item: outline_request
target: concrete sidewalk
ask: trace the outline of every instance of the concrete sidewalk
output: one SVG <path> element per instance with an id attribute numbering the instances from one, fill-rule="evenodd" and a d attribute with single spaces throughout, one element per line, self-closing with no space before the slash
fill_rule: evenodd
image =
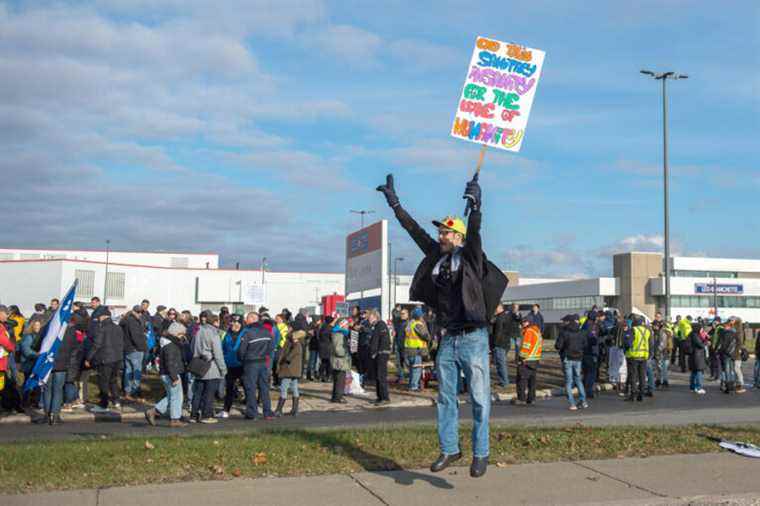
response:
<path id="1" fill-rule="evenodd" d="M 77 506 L 155 504 L 166 506 L 207 506 L 328 504 L 358 506 L 454 504 L 502 505 L 515 504 L 760 504 L 760 461 L 728 453 L 699 455 L 680 455 L 648 458 L 518 465 L 506 467 L 491 466 L 486 476 L 480 479 L 470 479 L 467 467 L 452 468 L 439 474 L 433 474 L 426 470 L 359 473 L 355 474 L 291 478 L 270 478 L 169 484 L 0 497 L 0 504 L 7 506 Z"/>

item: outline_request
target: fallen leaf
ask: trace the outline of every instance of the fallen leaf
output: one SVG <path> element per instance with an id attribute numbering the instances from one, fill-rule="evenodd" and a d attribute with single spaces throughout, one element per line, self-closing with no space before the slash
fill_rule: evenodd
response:
<path id="1" fill-rule="evenodd" d="M 145 441 L 144 447 L 148 450 L 152 450 L 156 447 L 153 444 L 148 441 Z"/>
<path id="2" fill-rule="evenodd" d="M 232 475 L 235 477 L 240 477 L 241 475 L 242 474 L 240 469 L 235 469 L 232 471 Z"/>
<path id="3" fill-rule="evenodd" d="M 506 468 L 508 466 L 507 463 L 503 462 L 497 462 L 496 465 L 496 467 L 501 468 Z"/>
<path id="4" fill-rule="evenodd" d="M 267 457 L 266 453 L 262 452 L 258 452 L 253 456 L 252 461 L 253 464 L 258 466 L 259 465 L 263 465 L 267 463 Z"/>
<path id="5" fill-rule="evenodd" d="M 153 459 L 150 459 L 150 458 L 146 460 L 146 463 L 153 463 Z"/>
<path id="6" fill-rule="evenodd" d="M 217 465 L 210 466 L 210 470 L 214 472 L 214 474 L 219 475 L 223 475 L 224 473 L 224 467 L 221 465 L 217 464 Z"/>
<path id="7" fill-rule="evenodd" d="M 221 443 L 217 440 L 216 440 L 212 442 L 214 443 L 213 444 L 217 446 Z"/>

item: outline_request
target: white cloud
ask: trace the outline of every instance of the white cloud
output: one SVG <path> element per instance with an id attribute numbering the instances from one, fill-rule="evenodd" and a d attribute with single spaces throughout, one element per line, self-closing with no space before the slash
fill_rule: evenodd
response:
<path id="1" fill-rule="evenodd" d="M 360 67 L 371 67 L 377 65 L 376 56 L 382 44 L 382 39 L 377 35 L 368 31 L 349 25 L 332 25 L 323 30 L 316 32 L 313 36 L 308 38 L 316 47 L 344 61 Z"/>

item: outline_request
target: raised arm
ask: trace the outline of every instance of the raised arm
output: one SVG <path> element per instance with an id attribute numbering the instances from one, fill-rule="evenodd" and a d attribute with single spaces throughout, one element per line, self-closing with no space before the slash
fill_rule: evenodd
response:
<path id="1" fill-rule="evenodd" d="M 389 205 L 394 211 L 396 217 L 401 225 L 426 256 L 438 248 L 438 244 L 402 207 L 395 191 L 393 174 L 388 174 L 386 178 L 386 184 L 376 187 L 377 191 L 383 193 Z"/>

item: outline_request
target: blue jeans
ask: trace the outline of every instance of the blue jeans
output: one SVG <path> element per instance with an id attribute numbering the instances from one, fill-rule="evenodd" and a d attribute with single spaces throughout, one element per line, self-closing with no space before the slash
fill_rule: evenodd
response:
<path id="1" fill-rule="evenodd" d="M 494 360 L 498 378 L 500 386 L 505 387 L 509 385 L 509 381 L 507 361 L 507 350 L 504 348 L 498 347 L 494 347 Z"/>
<path id="2" fill-rule="evenodd" d="M 658 378 L 661 384 L 669 382 L 669 368 L 670 362 L 669 358 L 661 358 L 658 363 Z"/>
<path id="3" fill-rule="evenodd" d="M 579 402 L 582 404 L 586 402 L 586 394 L 581 375 L 582 362 L 579 360 L 575 360 L 565 359 L 564 364 L 565 385 L 567 398 L 571 406 L 575 406 L 576 404 L 572 390 L 575 385 L 577 387 L 579 395 Z"/>
<path id="4" fill-rule="evenodd" d="M 309 350 L 309 354 L 307 374 L 310 377 L 315 378 L 318 373 L 319 355 L 318 351 L 314 350 Z"/>
<path id="5" fill-rule="evenodd" d="M 489 343 L 487 330 L 482 328 L 465 334 L 459 333 L 446 335 L 441 340 L 437 356 L 437 373 L 439 381 L 439 390 L 437 406 L 437 421 L 439 441 L 441 452 L 446 455 L 452 455 L 460 452 L 458 432 L 459 424 L 459 414 L 457 392 L 457 387 L 460 371 L 464 373 L 469 392 L 473 419 L 472 443 L 474 457 L 487 457 L 489 453 L 489 419 L 491 404 L 489 360 Z"/>
<path id="6" fill-rule="evenodd" d="M 63 403 L 64 392 L 64 388 L 66 380 L 67 371 L 51 371 L 47 384 L 43 388 L 43 400 L 45 413 L 54 415 L 59 414 Z"/>
<path id="7" fill-rule="evenodd" d="M 156 411 L 165 416 L 168 414 L 171 420 L 179 420 L 182 415 L 182 408 L 183 400 L 182 385 L 180 381 L 177 385 L 173 384 L 169 375 L 161 375 L 161 379 L 167 395 L 159 401 L 155 406 Z"/>
<path id="8" fill-rule="evenodd" d="M 186 372 L 185 376 L 187 387 L 187 402 L 188 406 L 192 405 L 194 395 L 194 391 L 195 377 L 192 373 Z"/>
<path id="9" fill-rule="evenodd" d="M 731 358 L 726 355 L 723 359 L 724 381 L 727 383 L 736 381 L 735 366 L 735 361 Z"/>
<path id="10" fill-rule="evenodd" d="M 269 417 L 273 416 L 269 392 L 269 369 L 264 361 L 259 362 L 248 362 L 244 364 L 244 369 L 243 382 L 246 395 L 246 405 L 245 416 L 249 418 L 255 418 L 258 414 L 258 402 L 261 402 L 264 416 Z M 257 388 L 260 398 L 257 401 Z"/>
<path id="11" fill-rule="evenodd" d="M 647 392 L 653 392 L 655 389 L 655 363 L 654 359 L 650 359 L 646 361 Z"/>
<path id="12" fill-rule="evenodd" d="M 397 350 L 395 353 L 397 373 L 397 377 L 399 381 L 403 381 L 405 376 L 404 375 L 404 356 L 403 351 Z"/>
<path id="13" fill-rule="evenodd" d="M 420 390 L 421 384 L 422 368 L 413 366 L 422 364 L 422 357 L 419 353 L 413 352 L 406 355 L 406 363 L 409 367 L 409 390 Z"/>
<path id="14" fill-rule="evenodd" d="M 64 386 L 64 394 L 63 403 L 68 404 L 78 400 L 79 396 L 79 390 L 76 383 L 70 382 L 66 382 Z"/>
<path id="15" fill-rule="evenodd" d="M 755 360 L 754 369 L 753 380 L 753 384 L 756 388 L 760 388 L 760 357 L 756 357 Z"/>
<path id="16" fill-rule="evenodd" d="M 690 378 L 690 390 L 695 391 L 703 388 L 703 371 L 692 371 Z"/>
<path id="17" fill-rule="evenodd" d="M 143 359 L 143 352 L 137 351 L 125 353 L 124 360 L 123 388 L 126 394 L 131 396 L 139 394 L 140 389 L 141 376 Z"/>
<path id="18" fill-rule="evenodd" d="M 286 399 L 288 390 L 292 390 L 293 396 L 295 398 L 299 398 L 299 378 L 281 378 L 280 389 L 280 399 Z"/>

